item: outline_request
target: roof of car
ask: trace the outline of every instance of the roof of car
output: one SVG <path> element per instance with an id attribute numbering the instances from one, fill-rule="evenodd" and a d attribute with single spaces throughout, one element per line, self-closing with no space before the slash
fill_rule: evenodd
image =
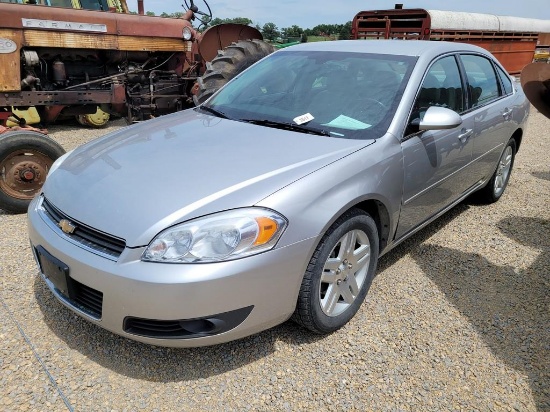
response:
<path id="1" fill-rule="evenodd" d="M 419 56 L 426 53 L 431 54 L 440 54 L 455 51 L 472 51 L 486 53 L 486 50 L 476 46 L 468 44 L 456 42 L 432 41 L 427 41 L 417 40 L 413 41 L 395 40 L 344 40 L 342 41 L 331 41 L 304 43 L 284 49 L 281 51 L 289 50 L 296 51 L 300 50 L 315 51 L 346 52 L 356 52 Z"/>

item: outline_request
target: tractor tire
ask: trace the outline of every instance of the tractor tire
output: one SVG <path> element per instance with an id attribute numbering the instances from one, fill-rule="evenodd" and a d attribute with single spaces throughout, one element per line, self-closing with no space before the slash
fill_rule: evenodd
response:
<path id="1" fill-rule="evenodd" d="M 32 198 L 40 192 L 50 168 L 55 160 L 65 153 L 65 149 L 52 139 L 38 132 L 19 130 L 4 133 L 0 135 L 0 208 L 11 213 L 25 213 Z"/>
<path id="2" fill-rule="evenodd" d="M 197 93 L 193 98 L 195 105 L 199 105 L 203 103 L 230 80 L 250 66 L 274 51 L 273 46 L 260 40 L 255 39 L 253 40 L 242 40 L 235 42 L 218 52 L 217 56 L 210 62 L 206 62 L 206 70 L 203 76 L 197 79 L 199 89 Z"/>

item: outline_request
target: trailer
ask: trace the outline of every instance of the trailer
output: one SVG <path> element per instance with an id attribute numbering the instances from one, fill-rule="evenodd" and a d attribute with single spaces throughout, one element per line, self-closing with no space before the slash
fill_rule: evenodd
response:
<path id="1" fill-rule="evenodd" d="M 448 41 L 455 41 L 473 44 L 484 48 L 493 54 L 510 74 L 519 74 L 524 67 L 533 61 L 535 50 L 538 44 L 547 44 L 550 37 L 550 20 L 533 19 L 486 14 L 435 10 L 395 8 L 397 9 L 361 11 L 354 18 L 352 22 L 352 39 L 394 39 Z"/>

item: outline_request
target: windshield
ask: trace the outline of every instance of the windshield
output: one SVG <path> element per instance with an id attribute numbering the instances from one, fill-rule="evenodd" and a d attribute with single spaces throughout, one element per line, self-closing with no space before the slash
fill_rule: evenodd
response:
<path id="1" fill-rule="evenodd" d="M 282 126 L 300 132 L 312 131 L 320 134 L 344 138 L 367 139 L 380 137 L 387 131 L 415 62 L 415 57 L 359 53 L 307 51 L 294 51 L 286 50 L 272 54 L 236 78 L 211 98 L 204 106 L 211 113 L 234 120 L 245 121 L 270 127 Z"/>

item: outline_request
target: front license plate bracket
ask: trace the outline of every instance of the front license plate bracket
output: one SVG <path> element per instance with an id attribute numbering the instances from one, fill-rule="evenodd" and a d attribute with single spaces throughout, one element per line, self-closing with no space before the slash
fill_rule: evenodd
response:
<path id="1" fill-rule="evenodd" d="M 52 255 L 41 246 L 37 246 L 36 250 L 41 272 L 47 280 L 48 279 L 61 294 L 69 298 L 73 295 L 73 287 L 69 273 L 69 267 L 63 262 Z"/>

